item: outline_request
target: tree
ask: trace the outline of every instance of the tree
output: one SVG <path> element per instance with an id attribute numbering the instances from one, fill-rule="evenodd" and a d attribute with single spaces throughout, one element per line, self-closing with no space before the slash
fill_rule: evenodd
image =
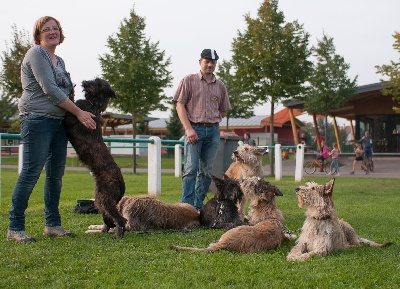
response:
<path id="1" fill-rule="evenodd" d="M 253 109 L 256 103 L 249 98 L 245 96 L 245 92 L 241 87 L 241 82 L 237 81 L 232 62 L 227 61 L 223 60 L 218 66 L 218 72 L 216 73 L 219 78 L 225 85 L 227 89 L 231 106 L 232 108 L 226 115 L 227 124 L 226 129 L 229 130 L 229 118 L 248 118 L 254 115 Z"/>
<path id="2" fill-rule="evenodd" d="M 310 79 L 310 85 L 304 107 L 304 109 L 310 113 L 317 113 L 325 115 L 325 139 L 327 139 L 327 120 L 328 112 L 341 107 L 356 93 L 357 87 L 357 76 L 351 81 L 347 75 L 347 72 L 350 67 L 349 63 L 346 63 L 343 57 L 336 54 L 333 42 L 333 38 L 329 37 L 324 32 L 322 40 L 317 40 L 317 46 L 313 48 L 313 54 L 315 57 L 317 62 L 313 71 L 314 71 Z"/>
<path id="3" fill-rule="evenodd" d="M 119 28 L 119 32 L 108 37 L 106 45 L 111 52 L 99 57 L 101 65 L 103 77 L 110 82 L 118 97 L 112 100 L 111 104 L 122 112 L 132 114 L 132 119 L 133 137 L 135 137 L 137 128 L 136 121 L 143 121 L 143 116 L 154 110 L 158 110 L 165 111 L 167 108 L 163 102 L 166 97 L 164 93 L 164 88 L 171 86 L 172 79 L 171 74 L 167 69 L 170 64 L 170 58 L 165 60 L 165 51 L 160 51 L 158 42 L 154 43 L 150 42 L 150 38 L 146 39 L 144 34 L 145 24 L 145 18 L 138 16 L 132 8 L 129 19 L 124 18 Z M 135 162 L 136 154 L 134 149 L 133 171 L 136 172 Z"/>
<path id="4" fill-rule="evenodd" d="M 11 125 L 11 118 L 16 114 L 17 110 L 17 106 L 15 102 L 4 96 L 4 93 L 1 89 L 0 94 L 0 128 L 4 128 L 12 126 Z"/>
<path id="5" fill-rule="evenodd" d="M 168 132 L 166 136 L 166 139 L 171 140 L 178 140 L 182 137 L 183 133 L 183 127 L 178 115 L 175 105 L 172 105 L 171 113 L 170 116 L 169 121 L 166 122 L 167 130 Z M 173 149 L 168 149 L 168 155 L 172 154 Z"/>
<path id="6" fill-rule="evenodd" d="M 280 100 L 302 94 L 305 90 L 304 83 L 310 75 L 312 64 L 308 59 L 311 53 L 308 47 L 309 43 L 309 34 L 304 31 L 303 26 L 296 21 L 289 23 L 285 23 L 283 13 L 278 10 L 278 0 L 265 0 L 261 5 L 258 11 L 258 18 L 252 19 L 249 14 L 245 15 L 245 20 L 247 24 L 247 29 L 242 34 L 239 30 L 237 38 L 233 40 L 232 47 L 233 56 L 232 60 L 236 70 L 236 79 L 241 83 L 247 99 L 257 104 L 265 103 L 269 101 L 271 103 L 270 122 L 271 145 L 274 145 L 274 112 L 275 106 Z M 271 174 L 274 175 L 274 154 L 270 153 L 270 158 Z"/>
<path id="7" fill-rule="evenodd" d="M 398 62 L 391 61 L 391 64 L 389 65 L 376 66 L 377 72 L 382 75 L 388 77 L 388 80 L 381 79 L 381 81 L 386 87 L 382 92 L 383 95 L 388 96 L 392 96 L 394 102 L 400 103 L 400 57 Z M 396 31 L 393 36 L 395 41 L 392 47 L 400 53 L 400 33 Z M 400 113 L 400 108 L 393 108 L 396 112 Z"/>
<path id="8" fill-rule="evenodd" d="M 12 27 L 13 39 L 10 46 L 6 43 L 6 51 L 1 52 L 1 59 L 2 65 L 0 73 L 0 126 L 10 126 L 11 117 L 15 115 L 17 111 L 17 102 L 22 94 L 21 77 L 21 66 L 24 56 L 31 46 L 28 32 L 24 30 L 20 31 L 19 32 L 15 23 Z"/>

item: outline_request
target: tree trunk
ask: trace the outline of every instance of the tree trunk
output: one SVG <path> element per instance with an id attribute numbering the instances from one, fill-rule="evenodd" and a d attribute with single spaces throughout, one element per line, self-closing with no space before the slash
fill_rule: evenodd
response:
<path id="1" fill-rule="evenodd" d="M 271 100 L 271 104 L 270 123 L 270 134 L 271 146 L 273 146 L 275 145 L 274 138 L 274 106 L 275 100 L 272 96 Z M 270 174 L 271 176 L 275 176 L 275 170 L 274 172 L 275 164 L 275 149 L 269 149 L 270 165 Z"/>
<path id="2" fill-rule="evenodd" d="M 136 122 L 136 118 L 134 109 L 132 109 L 132 125 L 133 139 L 135 139 L 137 133 Z M 135 174 L 136 174 L 136 148 L 133 148 L 132 165 L 132 173 Z M 135 145 L 136 147 L 136 143 L 132 143 L 134 147 Z"/>

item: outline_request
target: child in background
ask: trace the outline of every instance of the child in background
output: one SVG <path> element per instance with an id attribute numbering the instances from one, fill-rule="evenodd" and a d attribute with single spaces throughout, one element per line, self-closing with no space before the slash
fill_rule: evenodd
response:
<path id="1" fill-rule="evenodd" d="M 353 163 L 353 168 L 352 172 L 349 174 L 354 175 L 355 173 L 355 167 L 357 163 L 360 163 L 361 168 L 366 171 L 367 176 L 369 173 L 368 169 L 363 163 L 363 151 L 360 143 L 356 143 L 355 149 L 354 150 L 356 157 Z"/>
<path id="2" fill-rule="evenodd" d="M 326 160 L 329 156 L 329 150 L 325 143 L 325 141 L 321 141 L 321 149 L 320 151 L 317 155 L 317 160 L 319 160 L 321 164 L 322 167 L 324 164 L 325 158 Z M 321 170 L 320 168 L 320 172 L 323 172 L 322 168 Z"/>
<path id="3" fill-rule="evenodd" d="M 337 143 L 334 143 L 332 144 L 333 148 L 329 154 L 332 158 L 332 161 L 330 167 L 331 175 L 333 174 L 332 170 L 334 166 L 336 169 L 336 176 L 340 176 L 340 171 L 338 163 L 338 159 L 340 152 L 338 149 Z"/>

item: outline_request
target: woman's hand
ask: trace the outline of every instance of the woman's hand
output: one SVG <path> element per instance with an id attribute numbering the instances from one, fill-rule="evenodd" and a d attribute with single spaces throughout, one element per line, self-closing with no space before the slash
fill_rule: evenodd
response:
<path id="1" fill-rule="evenodd" d="M 90 129 L 95 129 L 96 127 L 96 121 L 92 118 L 96 116 L 95 115 L 89 112 L 82 110 L 76 115 L 76 116 L 81 123 L 86 127 Z"/>

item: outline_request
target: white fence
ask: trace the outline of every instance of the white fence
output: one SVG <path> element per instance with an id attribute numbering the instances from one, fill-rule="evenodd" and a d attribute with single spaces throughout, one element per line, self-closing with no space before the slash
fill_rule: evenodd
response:
<path id="1" fill-rule="evenodd" d="M 182 150 L 180 141 L 165 141 L 156 136 L 153 136 L 148 139 L 138 139 L 116 138 L 105 138 L 105 142 L 132 143 L 148 143 L 148 195 L 161 195 L 161 143 L 170 143 L 174 144 L 175 152 L 175 177 L 182 177 Z M 296 156 L 295 179 L 296 182 L 300 182 L 303 178 L 304 150 L 304 145 L 299 144 L 296 148 Z M 275 147 L 271 146 L 267 147 L 275 150 L 275 180 L 280 181 L 282 178 L 282 148 L 280 144 L 275 145 Z M 0 134 L 0 144 L 2 139 L 20 139 L 20 135 L 4 134 Z M 22 145 L 20 145 L 19 151 L 18 172 L 20 172 L 22 167 Z M 0 156 L 0 205 L 1 203 L 1 154 Z"/>

